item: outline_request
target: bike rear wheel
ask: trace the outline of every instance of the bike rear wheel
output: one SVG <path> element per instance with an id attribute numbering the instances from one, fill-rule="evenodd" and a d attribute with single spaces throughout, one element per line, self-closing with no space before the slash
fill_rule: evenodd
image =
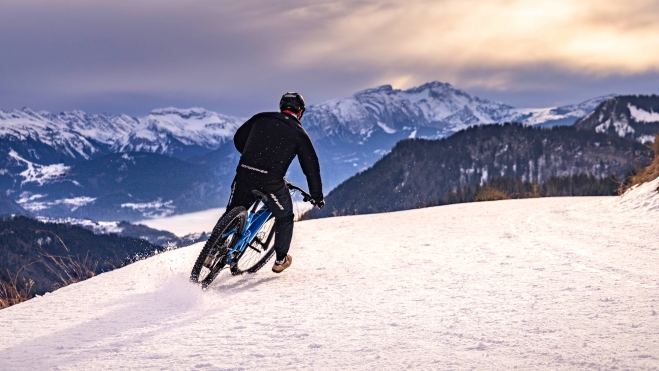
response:
<path id="1" fill-rule="evenodd" d="M 272 215 L 260 228 L 253 239 L 238 258 L 236 263 L 231 265 L 231 274 L 238 275 L 245 273 L 254 273 L 264 266 L 270 260 L 274 254 L 274 230 L 275 219 Z"/>
<path id="2" fill-rule="evenodd" d="M 219 219 L 203 249 L 197 259 L 191 272 L 190 281 L 194 283 L 201 284 L 204 289 L 214 280 L 220 271 L 227 264 L 227 252 L 232 249 L 242 234 L 247 218 L 247 213 L 244 207 L 235 207 L 226 213 Z"/>

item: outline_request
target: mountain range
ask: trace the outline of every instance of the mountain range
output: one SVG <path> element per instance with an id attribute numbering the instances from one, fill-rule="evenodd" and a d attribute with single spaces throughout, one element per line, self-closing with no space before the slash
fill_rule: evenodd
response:
<path id="1" fill-rule="evenodd" d="M 338 142 L 365 142 L 374 134 L 380 132 L 391 134 L 403 131 L 407 136 L 418 137 L 441 138 L 474 125 L 508 122 L 518 122 L 529 125 L 539 125 L 547 127 L 558 125 L 570 125 L 593 110 L 599 103 L 614 96 L 603 96 L 573 105 L 540 109 L 518 109 L 505 104 L 475 97 L 446 83 L 433 82 L 406 90 L 399 90 L 387 85 L 358 92 L 350 97 L 325 102 L 311 107 L 306 115 L 305 126 L 314 140 L 328 139 Z"/>
<path id="2" fill-rule="evenodd" d="M 145 117 L 137 118 L 126 115 L 92 114 L 77 111 L 55 114 L 24 109 L 9 111 L 0 110 L 0 189 L 29 211 L 52 217 L 68 216 L 91 217 L 101 220 L 134 220 L 221 206 L 228 200 L 230 182 L 240 154 L 233 148 L 232 135 L 245 119 L 223 115 L 200 108 L 185 109 L 169 108 L 153 110 Z M 400 90 L 387 86 L 364 90 L 349 97 L 310 105 L 302 122 L 314 141 L 320 159 L 325 191 L 329 191 L 351 176 L 370 167 L 402 139 L 411 138 L 441 139 L 470 126 L 509 121 L 544 127 L 572 124 L 612 96 L 599 97 L 574 105 L 541 109 L 518 109 L 508 105 L 475 97 L 446 83 L 433 82 L 406 90 Z M 295 183 L 306 185 L 305 178 L 295 164 L 287 176 Z"/>
<path id="3" fill-rule="evenodd" d="M 79 110 L 55 114 L 44 111 L 37 112 L 27 108 L 9 111 L 0 110 L 0 137 L 4 142 L 24 142 L 22 146 L 12 143 L 11 147 L 28 160 L 41 160 L 41 164 L 66 163 L 93 158 L 103 154 L 134 151 L 163 154 L 184 159 L 205 154 L 231 140 L 234 132 L 247 119 L 224 115 L 201 108 L 181 109 L 171 107 L 151 111 L 148 115 L 138 118 L 122 114 L 88 114 Z M 542 109 L 517 109 L 508 105 L 475 97 L 446 83 L 433 82 L 406 90 L 399 90 L 387 85 L 358 92 L 349 97 L 333 100 L 309 106 L 302 122 L 314 141 L 326 139 L 338 144 L 345 142 L 363 143 L 379 132 L 391 135 L 400 132 L 417 136 L 440 138 L 475 124 L 486 124 L 502 122 L 520 122 L 525 124 L 548 126 L 559 124 L 571 124 L 591 111 L 600 103 L 613 96 L 598 97 L 575 105 Z M 50 148 L 39 148 L 37 143 Z"/>

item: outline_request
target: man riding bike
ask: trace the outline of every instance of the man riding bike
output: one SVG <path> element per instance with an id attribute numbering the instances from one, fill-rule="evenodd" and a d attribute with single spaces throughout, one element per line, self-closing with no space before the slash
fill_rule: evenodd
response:
<path id="1" fill-rule="evenodd" d="M 280 112 L 265 112 L 255 115 L 239 128 L 234 137 L 234 145 L 241 155 L 233 183 L 227 211 L 239 206 L 247 208 L 256 201 L 256 196 L 251 192 L 256 189 L 266 195 L 267 199 L 263 200 L 275 216 L 275 236 L 274 249 L 276 253 L 276 260 L 272 270 L 276 273 L 280 273 L 291 265 L 292 259 L 288 252 L 292 238 L 294 217 L 291 197 L 284 180 L 284 176 L 296 155 L 307 180 L 312 204 L 322 209 L 325 203 L 323 197 L 319 163 L 314 147 L 308 135 L 301 125 L 300 120 L 306 108 L 303 97 L 299 93 L 290 92 L 283 95 L 280 101 Z"/>

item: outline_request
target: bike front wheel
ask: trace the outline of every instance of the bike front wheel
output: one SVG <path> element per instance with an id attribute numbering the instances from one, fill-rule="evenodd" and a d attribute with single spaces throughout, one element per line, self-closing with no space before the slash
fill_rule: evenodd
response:
<path id="1" fill-rule="evenodd" d="M 232 249 L 242 234 L 247 218 L 247 213 L 244 207 L 235 207 L 223 215 L 219 220 L 213 230 L 210 237 L 198 257 L 193 267 L 190 278 L 191 282 L 201 284 L 204 289 L 213 281 L 227 262 L 227 252 Z"/>
<path id="2" fill-rule="evenodd" d="M 264 266 L 270 260 L 274 254 L 274 230 L 275 218 L 271 216 L 260 228 L 253 239 L 238 258 L 235 264 L 231 265 L 231 274 L 238 275 L 245 273 L 254 273 Z"/>

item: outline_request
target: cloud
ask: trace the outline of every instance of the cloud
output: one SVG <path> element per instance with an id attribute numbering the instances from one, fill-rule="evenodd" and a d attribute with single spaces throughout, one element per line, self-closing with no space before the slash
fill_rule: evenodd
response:
<path id="1" fill-rule="evenodd" d="M 309 33 L 303 43 L 297 46 L 289 61 L 305 66 L 323 63 L 335 66 L 364 66 L 390 71 L 412 84 L 420 83 L 411 77 L 416 69 L 438 68 L 455 79 L 466 79 L 462 72 L 477 69 L 496 69 L 548 65 L 587 74 L 600 75 L 625 73 L 630 74 L 657 71 L 659 63 L 659 22 L 653 21 L 659 12 L 658 3 L 643 0 L 619 2 L 541 0 L 527 1 L 494 0 L 489 1 L 442 0 L 444 1 L 389 2 L 386 7 L 376 3 L 365 3 L 358 7 L 346 6 L 342 17 L 333 17 L 321 27 Z M 505 87 L 505 80 L 499 75 L 484 83 L 501 88 Z"/>
<path id="2" fill-rule="evenodd" d="M 576 88 L 575 81 L 601 89 L 603 80 L 639 85 L 639 76 L 656 76 L 659 63 L 659 2 L 644 0 L 617 1 L 519 0 L 348 1 L 246 0 L 235 2 L 208 0 L 134 0 L 129 2 L 68 0 L 23 0 L 19 2 L 0 0 L 0 104 L 5 107 L 28 105 L 49 109 L 87 109 L 143 113 L 156 105 L 202 105 L 228 113 L 245 115 L 254 110 L 273 108 L 273 98 L 288 90 L 300 90 L 312 102 L 344 95 L 373 85 L 388 84 L 404 88 L 432 80 L 448 81 L 457 86 L 485 93 L 554 92 Z"/>

